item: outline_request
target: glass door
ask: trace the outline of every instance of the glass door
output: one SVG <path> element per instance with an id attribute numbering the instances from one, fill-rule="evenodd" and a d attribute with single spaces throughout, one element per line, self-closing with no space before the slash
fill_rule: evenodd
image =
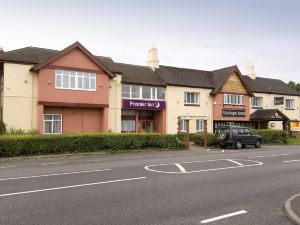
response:
<path id="1" fill-rule="evenodd" d="M 155 124 L 154 122 L 156 121 L 152 121 L 142 120 L 141 123 L 141 132 L 150 133 L 155 132 Z"/>

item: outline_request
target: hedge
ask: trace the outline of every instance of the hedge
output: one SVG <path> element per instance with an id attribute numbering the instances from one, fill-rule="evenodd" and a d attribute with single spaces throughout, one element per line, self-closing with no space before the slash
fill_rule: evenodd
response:
<path id="1" fill-rule="evenodd" d="M 288 142 L 288 134 L 286 131 L 282 130 L 263 129 L 262 129 L 258 130 L 251 130 L 252 133 L 258 135 L 262 136 L 263 140 L 262 141 L 263 144 L 287 144 Z"/>
<path id="2" fill-rule="evenodd" d="M 191 141 L 195 143 L 195 144 L 200 146 L 204 146 L 204 133 L 202 132 L 200 133 L 196 133 L 191 136 Z M 216 137 L 215 139 L 215 134 L 211 133 L 208 133 L 208 140 L 207 142 L 208 146 L 212 146 L 215 145 Z"/>
<path id="3" fill-rule="evenodd" d="M 115 152 L 128 151 L 136 149 L 169 149 L 184 148 L 184 146 L 178 139 L 177 135 L 159 134 L 119 134 L 102 133 L 98 134 L 81 134 L 45 135 L 38 134 L 36 135 L 4 135 L 0 137 L 0 157 L 8 157 L 32 155 L 55 154 L 73 153 L 82 152 L 95 152 L 99 151 L 108 152 Z"/>

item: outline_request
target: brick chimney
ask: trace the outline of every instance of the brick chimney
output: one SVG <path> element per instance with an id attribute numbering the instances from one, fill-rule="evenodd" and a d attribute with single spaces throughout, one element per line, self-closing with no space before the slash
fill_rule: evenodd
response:
<path id="1" fill-rule="evenodd" d="M 4 53 L 4 50 L 2 46 L 0 46 L 0 55 Z"/>
<path id="2" fill-rule="evenodd" d="M 147 61 L 148 67 L 149 67 L 153 70 L 156 70 L 154 69 L 159 68 L 159 65 L 158 52 L 156 47 L 152 46 L 148 51 L 148 63 Z"/>
<path id="3" fill-rule="evenodd" d="M 255 71 L 254 66 L 252 63 L 248 63 L 246 66 L 246 75 L 250 77 L 252 79 L 256 79 L 256 75 Z"/>

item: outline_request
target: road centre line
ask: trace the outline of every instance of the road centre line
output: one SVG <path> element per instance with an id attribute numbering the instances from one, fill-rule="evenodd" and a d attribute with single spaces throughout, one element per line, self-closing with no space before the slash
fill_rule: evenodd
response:
<path id="1" fill-rule="evenodd" d="M 240 166 L 244 166 L 244 165 L 234 160 L 228 159 L 226 160 L 233 163 L 234 163 Z"/>
<path id="2" fill-rule="evenodd" d="M 203 224 L 209 223 L 212 222 L 223 219 L 235 216 L 242 214 L 244 214 L 248 212 L 244 210 L 240 210 L 242 211 L 239 211 L 231 213 L 216 217 L 208 219 L 201 221 L 199 221 Z"/>
<path id="3" fill-rule="evenodd" d="M 291 160 L 283 161 L 283 163 L 296 162 L 300 162 L 300 159 L 296 159 L 298 160 Z"/>
<path id="4" fill-rule="evenodd" d="M 181 172 L 185 173 L 186 171 L 184 167 L 177 163 L 174 163 L 174 165 L 178 167 Z"/>
<path id="5" fill-rule="evenodd" d="M 50 188 L 44 189 L 40 189 L 28 191 L 18 192 L 13 193 L 1 194 L 0 197 L 4 197 L 11 196 L 28 194 L 33 193 L 43 192 L 57 190 L 68 189 L 82 187 L 98 185 L 102 184 L 115 183 L 120 182 L 138 180 L 145 179 L 148 177 L 136 177 L 134 178 L 129 178 L 125 179 L 113 180 L 100 182 L 81 184 L 77 185 L 65 186 Z"/>
<path id="6" fill-rule="evenodd" d="M 14 177 L 4 178 L 0 178 L 0 181 L 14 180 L 25 179 L 34 178 L 47 177 L 56 176 L 67 175 L 76 174 L 87 173 L 98 172 L 112 170 L 110 169 L 100 169 L 98 170 L 94 170 L 78 171 L 71 172 L 57 173 L 50 174 L 34 175 L 30 176 Z"/>
<path id="7" fill-rule="evenodd" d="M 294 155 L 292 154 L 280 154 L 276 155 L 266 155 L 256 156 L 246 157 L 249 158 L 257 158 L 272 157 L 287 156 Z"/>

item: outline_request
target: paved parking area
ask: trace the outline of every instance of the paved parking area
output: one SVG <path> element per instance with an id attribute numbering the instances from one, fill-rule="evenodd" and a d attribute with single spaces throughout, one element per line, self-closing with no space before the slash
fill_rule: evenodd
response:
<path id="1" fill-rule="evenodd" d="M 218 151 L 208 152 L 195 150 L 111 155 L 101 155 L 47 158 L 35 159 L 8 160 L 0 162 L 0 224 L 46 224 L 131 224 L 222 224 L 249 225 L 258 224 L 263 225 L 276 224 L 287 225 L 292 224 L 282 211 L 283 201 L 299 190 L 300 184 L 299 174 L 300 166 L 300 146 L 266 147 L 259 150 L 255 149 L 247 149 L 240 151 L 230 150 L 223 153 Z"/>

